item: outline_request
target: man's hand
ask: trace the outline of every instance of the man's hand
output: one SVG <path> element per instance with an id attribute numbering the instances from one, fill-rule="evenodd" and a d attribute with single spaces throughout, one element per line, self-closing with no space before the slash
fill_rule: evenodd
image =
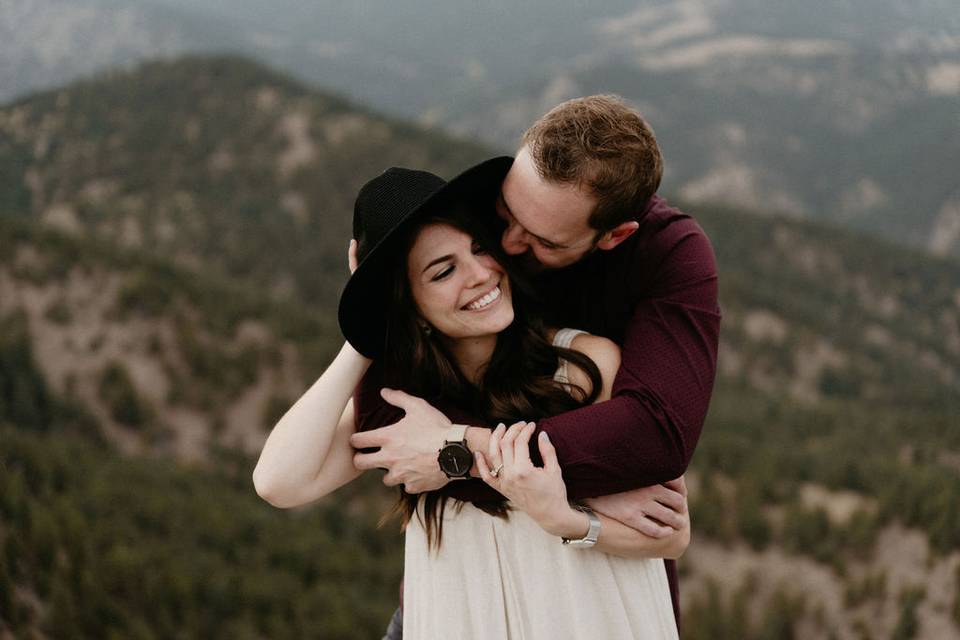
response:
<path id="1" fill-rule="evenodd" d="M 645 487 L 616 494 L 588 499 L 586 503 L 594 510 L 615 519 L 648 536 L 655 538 L 665 538 L 689 525 L 689 515 L 687 501 L 687 491 L 683 476 L 663 484 Z"/>
<path id="2" fill-rule="evenodd" d="M 349 439 L 353 448 L 381 447 L 376 453 L 357 453 L 354 457 L 354 465 L 359 470 L 383 468 L 388 470 L 382 481 L 388 486 L 403 485 L 406 492 L 413 494 L 439 489 L 450 481 L 440 469 L 438 462 L 438 453 L 443 444 L 446 431 L 453 425 L 447 417 L 424 400 L 397 390 L 383 389 L 380 394 L 389 403 L 404 410 L 406 415 L 396 423 L 370 431 L 354 433 Z"/>

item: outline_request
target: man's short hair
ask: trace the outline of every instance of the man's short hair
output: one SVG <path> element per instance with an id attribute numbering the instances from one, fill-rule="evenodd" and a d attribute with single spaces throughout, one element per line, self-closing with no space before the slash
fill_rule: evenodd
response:
<path id="1" fill-rule="evenodd" d="M 558 105 L 534 123 L 523 135 L 522 145 L 527 147 L 539 176 L 546 181 L 575 184 L 588 187 L 597 199 L 597 204 L 588 221 L 589 225 L 600 232 L 608 231 L 641 213 L 659 186 L 663 170 L 663 160 L 653 131 L 639 113 L 616 95 L 595 95 L 570 100 Z"/>

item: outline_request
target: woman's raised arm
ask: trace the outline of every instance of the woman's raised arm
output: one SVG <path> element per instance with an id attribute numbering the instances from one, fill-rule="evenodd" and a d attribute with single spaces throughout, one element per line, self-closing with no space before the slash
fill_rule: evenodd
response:
<path id="1" fill-rule="evenodd" d="M 353 451 L 348 438 L 356 430 L 351 395 L 371 363 L 346 342 L 338 355 L 322 375 L 286 413 L 274 427 L 267 439 L 253 474 L 253 480 L 257 493 L 274 506 L 288 508 L 309 503 L 333 491 L 360 475 L 353 465 Z"/>
<path id="2" fill-rule="evenodd" d="M 371 363 L 346 342 L 334 360 L 321 376 L 286 413 L 272 430 L 264 446 L 253 474 L 253 481 L 258 494 L 274 506 L 288 508 L 303 505 L 318 499 L 356 478 L 360 473 L 353 465 L 353 449 L 348 440 L 355 430 L 355 416 L 351 396 Z M 348 265 L 351 275 L 357 268 L 357 242 L 351 239 L 348 250 Z"/>

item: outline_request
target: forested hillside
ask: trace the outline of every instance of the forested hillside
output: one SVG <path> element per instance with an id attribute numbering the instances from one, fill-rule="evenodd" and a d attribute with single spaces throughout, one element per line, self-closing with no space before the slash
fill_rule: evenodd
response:
<path id="1" fill-rule="evenodd" d="M 345 252 L 351 203 L 359 184 L 392 163 L 428 167 L 447 177 L 487 153 L 481 148 L 362 111 L 242 60 L 216 58 L 164 63 L 34 96 L 0 109 L 0 174 L 7 185 L 0 222 L 0 637 L 170 637 L 373 638 L 395 605 L 403 547 L 395 526 L 375 527 L 394 497 L 373 475 L 314 506 L 293 513 L 271 509 L 255 496 L 249 479 L 256 453 L 274 421 L 318 374 L 341 341 L 333 317 L 337 292 L 346 277 Z M 947 638 L 960 636 L 960 382 L 960 265 L 808 222 L 690 205 L 712 240 L 719 260 L 724 317 L 717 391 L 689 476 L 695 535 L 682 564 L 686 638 L 890 637 Z"/>
<path id="2" fill-rule="evenodd" d="M 313 91 L 259 65 L 237 58 L 189 58 L 145 65 L 136 72 L 120 72 L 57 91 L 46 92 L 0 109 L 0 179 L 7 186 L 0 198 L 4 215 L 34 218 L 70 233 L 106 239 L 113 243 L 248 282 L 276 299 L 293 298 L 310 303 L 321 297 L 326 305 L 338 295 L 354 195 L 362 184 L 390 166 L 413 166 L 448 175 L 491 154 L 480 147 L 364 111 L 334 96 Z"/>

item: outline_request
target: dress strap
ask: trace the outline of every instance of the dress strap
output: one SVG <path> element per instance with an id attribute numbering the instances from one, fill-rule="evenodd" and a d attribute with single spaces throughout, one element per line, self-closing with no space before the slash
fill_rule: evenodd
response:
<path id="1" fill-rule="evenodd" d="M 564 328 L 557 331 L 552 342 L 553 346 L 561 348 L 570 348 L 573 340 L 577 335 L 587 333 L 581 330 L 568 328 Z M 558 368 L 554 376 L 554 380 L 560 384 L 565 385 L 569 384 L 568 369 L 568 362 L 561 358 Z"/>
<path id="2" fill-rule="evenodd" d="M 554 336 L 552 344 L 556 347 L 565 348 L 570 348 L 574 338 L 578 335 L 586 333 L 585 331 L 569 328 L 563 328 L 558 330 Z"/>

